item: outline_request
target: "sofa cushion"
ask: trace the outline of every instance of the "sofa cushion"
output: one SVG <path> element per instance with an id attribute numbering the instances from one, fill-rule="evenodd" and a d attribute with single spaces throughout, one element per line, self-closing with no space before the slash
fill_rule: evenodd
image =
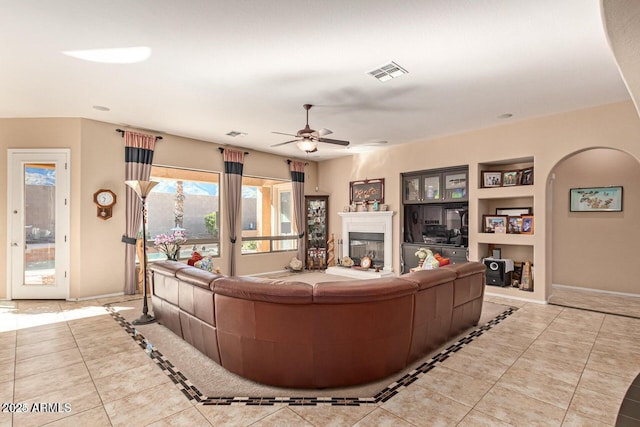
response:
<path id="1" fill-rule="evenodd" d="M 441 267 L 445 269 L 457 272 L 456 273 L 458 278 L 466 277 L 467 276 L 480 273 L 484 274 L 486 271 L 486 267 L 483 263 L 473 262 L 464 262 L 462 263 L 451 264 Z"/>
<path id="2" fill-rule="evenodd" d="M 393 277 L 394 278 L 381 278 L 362 280 L 355 280 L 349 284 L 342 281 L 331 282 L 331 281 L 318 283 L 314 286 L 313 295 L 313 299 L 314 303 L 326 304 L 337 303 L 357 303 L 378 301 L 392 299 L 415 293 L 418 288 L 416 284 Z"/>
<path id="3" fill-rule="evenodd" d="M 176 261 L 164 260 L 156 261 L 149 264 L 149 269 L 155 271 L 161 272 L 166 275 L 175 276 L 176 272 L 183 269 L 188 268 L 189 266 L 180 262 Z"/>
<path id="4" fill-rule="evenodd" d="M 211 289 L 211 283 L 216 279 L 223 276 L 219 274 L 196 268 L 189 268 L 176 271 L 176 276 L 178 279 L 190 284 L 203 288 L 207 289 Z"/>
<path id="5" fill-rule="evenodd" d="M 251 277 L 220 277 L 213 281 L 212 286 L 212 290 L 217 294 L 248 300 L 292 304 L 308 304 L 312 303 L 313 286 L 307 283 L 293 281 L 289 282 L 263 278 Z"/>
<path id="6" fill-rule="evenodd" d="M 456 273 L 452 270 L 441 268 L 432 270 L 418 270 L 414 272 L 408 273 L 400 276 L 400 279 L 409 281 L 416 284 L 421 291 L 444 283 L 451 282 L 456 278 Z"/>

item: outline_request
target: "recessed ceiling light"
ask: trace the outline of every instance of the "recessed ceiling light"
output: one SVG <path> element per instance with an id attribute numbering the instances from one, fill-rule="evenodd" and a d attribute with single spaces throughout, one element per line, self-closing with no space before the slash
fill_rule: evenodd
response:
<path id="1" fill-rule="evenodd" d="M 97 105 L 95 105 L 91 108 L 101 111 L 110 111 L 110 108 L 103 106 Z"/>
<path id="2" fill-rule="evenodd" d="M 408 71 L 394 62 L 389 63 L 367 73 L 380 81 L 384 82 L 408 73 Z"/>
<path id="3" fill-rule="evenodd" d="M 514 115 L 510 113 L 505 113 L 498 116 L 499 119 L 505 119 L 510 118 Z"/>
<path id="4" fill-rule="evenodd" d="M 141 62 L 149 58 L 151 54 L 151 48 L 142 46 L 140 47 L 117 48 L 103 49 L 75 50 L 76 51 L 63 51 L 62 53 L 69 56 L 88 61 L 103 63 L 124 64 Z"/>

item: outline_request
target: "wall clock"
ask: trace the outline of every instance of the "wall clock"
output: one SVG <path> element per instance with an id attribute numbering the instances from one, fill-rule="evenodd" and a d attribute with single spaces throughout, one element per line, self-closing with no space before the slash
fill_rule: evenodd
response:
<path id="1" fill-rule="evenodd" d="M 105 189 L 101 189 L 94 193 L 94 202 L 97 206 L 97 217 L 104 220 L 108 219 L 112 217 L 112 209 L 116 202 L 116 195 L 111 190 Z"/>
<path id="2" fill-rule="evenodd" d="M 360 259 L 360 267 L 363 269 L 368 269 L 371 267 L 372 261 L 370 257 L 366 256 L 365 256 Z"/>

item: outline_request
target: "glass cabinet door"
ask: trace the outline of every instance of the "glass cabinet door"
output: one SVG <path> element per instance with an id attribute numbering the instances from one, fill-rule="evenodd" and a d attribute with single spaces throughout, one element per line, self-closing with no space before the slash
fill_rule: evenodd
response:
<path id="1" fill-rule="evenodd" d="M 327 217 L 328 201 L 328 196 L 315 196 L 306 198 L 306 255 L 307 258 L 306 263 L 308 269 L 324 269 L 326 265 L 328 233 L 328 221 Z"/>
<path id="2" fill-rule="evenodd" d="M 438 175 L 423 176 L 423 201 L 426 202 L 440 201 L 441 197 L 441 191 L 440 184 L 441 174 L 436 174 Z"/>
<path id="3" fill-rule="evenodd" d="M 450 201 L 463 201 L 468 200 L 467 171 L 452 171 L 452 172 L 444 174 L 445 200 Z"/>
<path id="4" fill-rule="evenodd" d="M 415 176 L 413 177 L 404 177 L 403 185 L 404 197 L 404 203 L 416 203 L 421 202 L 422 197 L 420 183 L 420 176 Z"/>

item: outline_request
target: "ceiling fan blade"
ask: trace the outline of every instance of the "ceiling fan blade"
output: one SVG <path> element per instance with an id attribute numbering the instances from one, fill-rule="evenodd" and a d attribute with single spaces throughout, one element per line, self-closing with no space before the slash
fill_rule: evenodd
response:
<path id="1" fill-rule="evenodd" d="M 296 137 L 298 135 L 293 134 L 278 132 L 272 131 L 272 133 L 277 134 L 283 135 L 292 136 Z"/>
<path id="2" fill-rule="evenodd" d="M 291 143 L 299 141 L 299 139 L 295 139 L 293 140 L 292 140 L 276 144 L 271 146 L 272 147 L 276 147 Z"/>
<path id="3" fill-rule="evenodd" d="M 345 146 L 347 146 L 351 143 L 348 141 L 340 140 L 324 138 L 319 138 L 318 141 L 321 142 L 328 143 Z"/>
<path id="4" fill-rule="evenodd" d="M 324 128 L 323 128 L 318 131 L 317 132 L 320 137 L 333 133 L 330 129 Z"/>

